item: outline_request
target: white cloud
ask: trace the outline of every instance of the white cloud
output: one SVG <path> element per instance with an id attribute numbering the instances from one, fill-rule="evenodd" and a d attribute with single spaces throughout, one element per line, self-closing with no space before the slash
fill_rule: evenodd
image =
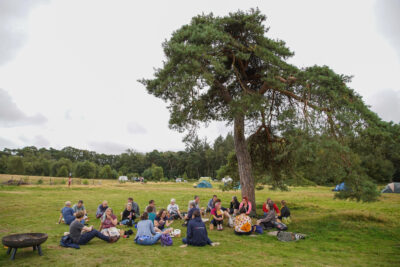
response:
<path id="1" fill-rule="evenodd" d="M 37 125 L 45 123 L 47 120 L 42 114 L 38 114 L 31 116 L 26 115 L 23 111 L 21 111 L 13 101 L 10 95 L 5 90 L 0 88 L 0 127 L 12 127 L 24 125 Z"/>
<path id="2" fill-rule="evenodd" d="M 16 146 L 16 145 L 13 141 L 0 137 L 0 148 L 1 150 L 5 148 L 15 148 Z"/>
<path id="3" fill-rule="evenodd" d="M 89 147 L 90 149 L 100 153 L 115 154 L 119 154 L 127 150 L 129 148 L 128 147 L 122 144 L 117 143 L 113 142 L 105 141 L 103 142 L 89 142 Z"/>
<path id="4" fill-rule="evenodd" d="M 131 134 L 146 134 L 147 132 L 147 130 L 142 126 L 136 122 L 129 122 L 127 125 L 127 131 Z"/>
<path id="5" fill-rule="evenodd" d="M 13 0 L 2 0 L 0 4 L 0 65 L 14 58 L 16 54 L 19 50 L 24 44 L 27 40 L 28 16 L 31 9 L 39 4 L 43 2 L 48 2 L 45 0 L 38 0 L 34 1 L 28 0 L 21 0 L 17 1 Z"/>
<path id="6" fill-rule="evenodd" d="M 383 120 L 389 121 L 393 121 L 395 123 L 400 123 L 400 90 L 385 89 L 387 90 L 382 90 L 371 97 L 370 101 L 371 105 L 371 109 L 379 114 Z"/>
<path id="7" fill-rule="evenodd" d="M 386 37 L 396 50 L 398 54 L 398 58 L 400 62 L 400 5 L 400 1 L 396 0 L 377 0 L 375 6 L 377 17 L 377 24 L 379 32 Z"/>

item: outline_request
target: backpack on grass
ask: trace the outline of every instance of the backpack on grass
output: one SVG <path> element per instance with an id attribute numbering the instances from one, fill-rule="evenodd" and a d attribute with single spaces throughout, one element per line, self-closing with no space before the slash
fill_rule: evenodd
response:
<path id="1" fill-rule="evenodd" d="M 161 245 L 164 246 L 172 246 L 173 242 L 171 236 L 168 234 L 162 234 L 161 237 Z"/>

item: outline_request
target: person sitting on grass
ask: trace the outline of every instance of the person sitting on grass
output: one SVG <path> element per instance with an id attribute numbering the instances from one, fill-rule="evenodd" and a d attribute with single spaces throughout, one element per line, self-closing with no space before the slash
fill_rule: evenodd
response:
<path id="1" fill-rule="evenodd" d="M 250 235 L 252 232 L 252 222 L 250 217 L 246 214 L 246 210 L 243 208 L 239 211 L 240 215 L 236 216 L 235 219 L 234 226 L 234 230 L 235 234 L 240 235 Z"/>
<path id="2" fill-rule="evenodd" d="M 277 215 L 278 214 L 280 213 L 278 206 L 270 199 L 272 198 L 268 198 L 266 202 L 264 202 L 263 207 L 263 211 L 265 216 L 268 212 L 269 211 L 268 206 L 269 203 L 272 203 L 274 209 Z"/>
<path id="3" fill-rule="evenodd" d="M 162 232 L 157 228 L 155 228 L 153 223 L 148 217 L 148 213 L 144 212 L 141 216 L 139 221 L 137 225 L 137 233 L 134 240 L 136 244 L 143 245 L 152 245 L 158 242 L 158 241 L 161 237 L 162 234 L 166 234 L 171 232 L 172 229 L 168 229 Z"/>
<path id="4" fill-rule="evenodd" d="M 156 213 L 156 209 L 155 202 L 154 200 L 150 200 L 149 203 L 149 204 L 146 208 L 145 210 L 147 210 L 148 207 L 152 207 L 153 208 L 153 212 Z"/>
<path id="5" fill-rule="evenodd" d="M 216 242 L 212 242 L 208 237 L 208 234 L 204 223 L 201 218 L 200 213 L 200 212 L 197 208 L 193 213 L 193 219 L 188 223 L 187 232 L 187 236 L 181 240 L 185 244 L 180 247 L 185 247 L 189 245 L 196 246 L 202 246 L 209 245 L 213 246 L 218 245 L 220 244 Z"/>
<path id="6" fill-rule="evenodd" d="M 135 213 L 132 208 L 132 204 L 128 202 L 125 209 L 121 214 L 121 220 L 120 225 L 124 225 L 131 226 L 133 225 L 134 221 L 136 218 Z"/>
<path id="7" fill-rule="evenodd" d="M 146 211 L 148 214 L 148 219 L 152 221 L 154 225 L 154 220 L 156 216 L 156 212 L 155 214 L 154 209 L 152 206 L 148 206 L 146 209 Z"/>
<path id="8" fill-rule="evenodd" d="M 273 228 L 275 227 L 276 217 L 276 213 L 272 202 L 269 202 L 268 205 L 269 212 L 266 214 L 264 218 L 257 220 L 257 225 L 262 225 L 264 229 L 268 229 Z"/>
<path id="9" fill-rule="evenodd" d="M 87 212 L 84 205 L 83 204 L 83 200 L 79 200 L 77 204 L 76 204 L 72 207 L 74 211 L 74 216 L 76 216 L 76 213 L 80 211 L 83 211 L 84 213 L 84 218 L 85 222 L 86 222 L 90 221 L 88 219 Z"/>
<path id="10" fill-rule="evenodd" d="M 283 200 L 281 202 L 282 207 L 280 212 L 280 216 L 278 216 L 278 219 L 282 221 L 283 223 L 288 224 L 291 222 L 290 215 L 290 211 L 288 207 L 286 206 L 286 202 L 287 201 Z"/>
<path id="11" fill-rule="evenodd" d="M 224 217 L 224 213 L 221 209 L 221 200 L 219 199 L 217 199 L 215 203 L 215 207 L 212 209 L 211 213 L 212 219 L 210 225 L 210 230 L 213 230 L 215 226 L 216 227 L 218 228 L 216 229 L 220 231 L 223 230 L 223 226 L 222 225 Z"/>
<path id="12" fill-rule="evenodd" d="M 179 206 L 176 203 L 175 199 L 171 199 L 171 201 L 169 205 L 167 206 L 167 210 L 170 215 L 173 219 L 181 219 L 183 218 L 179 210 Z"/>
<path id="13" fill-rule="evenodd" d="M 105 199 L 98 207 L 96 213 L 96 218 L 98 219 L 102 217 L 105 212 L 108 208 L 108 203 Z"/>
<path id="14" fill-rule="evenodd" d="M 140 210 L 139 205 L 135 202 L 134 202 L 132 197 L 129 197 L 128 199 L 128 203 L 131 203 L 132 207 L 133 212 L 134 210 L 135 216 L 135 217 L 138 216 L 140 216 Z"/>
<path id="15" fill-rule="evenodd" d="M 101 233 L 107 236 L 115 236 L 119 237 L 120 236 L 120 232 L 119 231 L 116 227 L 117 223 L 117 218 L 113 213 L 112 209 L 111 208 L 107 208 L 101 219 L 101 223 L 100 230 L 101 228 Z"/>
<path id="16" fill-rule="evenodd" d="M 230 204 L 229 212 L 231 215 L 235 215 L 238 214 L 240 203 L 237 199 L 237 197 L 235 196 L 233 196 L 231 201 Z"/>
<path id="17" fill-rule="evenodd" d="M 209 201 L 207 205 L 206 213 L 207 213 L 211 212 L 212 208 L 213 210 L 214 208 L 215 203 L 218 198 L 217 199 L 217 195 L 213 195 L 213 196 Z"/>
<path id="18" fill-rule="evenodd" d="M 239 206 L 239 210 L 241 210 L 243 207 L 246 211 L 246 214 L 249 215 L 252 210 L 252 204 L 245 195 L 242 199 L 242 201 Z"/>
<path id="19" fill-rule="evenodd" d="M 58 223 L 59 225 L 63 219 L 67 225 L 70 225 L 76 218 L 74 215 L 74 211 L 71 207 L 71 202 L 66 200 L 65 205 L 61 210 L 61 212 Z M 82 223 L 84 224 L 85 222 L 82 218 Z"/>
<path id="20" fill-rule="evenodd" d="M 195 206 L 195 202 L 195 201 L 193 200 L 189 201 L 189 207 L 188 212 L 184 218 L 185 220 L 184 224 L 181 226 L 187 226 L 188 222 L 192 219 L 193 219 L 193 213 L 196 209 L 197 210 L 200 212 L 200 210 Z"/>
<path id="21" fill-rule="evenodd" d="M 83 245 L 87 244 L 87 243 L 95 237 L 99 238 L 107 242 L 112 243 L 116 242 L 120 238 L 116 237 L 111 237 L 103 235 L 102 233 L 94 229 L 93 230 L 93 226 L 89 227 L 83 225 L 81 222 L 84 216 L 84 212 L 80 211 L 76 213 L 76 219 L 71 223 L 69 233 L 70 231 L 70 236 L 74 244 Z"/>
<path id="22" fill-rule="evenodd" d="M 173 223 L 172 219 L 171 222 L 167 216 L 167 213 L 165 209 L 161 209 L 158 213 L 156 217 L 155 216 L 154 224 L 158 229 L 162 231 L 166 226 L 167 228 Z"/>

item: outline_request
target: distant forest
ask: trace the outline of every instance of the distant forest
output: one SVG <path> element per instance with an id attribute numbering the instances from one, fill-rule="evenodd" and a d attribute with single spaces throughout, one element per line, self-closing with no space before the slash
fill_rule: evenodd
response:
<path id="1" fill-rule="evenodd" d="M 34 146 L 30 146 L 19 149 L 10 149 L 6 148 L 0 152 L 0 173 L 7 174 L 33 175 L 44 176 L 67 177 L 71 171 L 73 177 L 114 179 L 121 175 L 127 175 L 129 178 L 142 176 L 149 180 L 162 180 L 173 179 L 180 177 L 185 178 L 216 177 L 218 169 L 222 166 L 226 164 L 228 154 L 234 150 L 233 137 L 229 133 L 225 138 L 220 136 L 211 144 L 205 140 L 197 138 L 186 144 L 185 151 L 172 152 L 172 151 L 161 152 L 157 150 L 146 153 L 142 153 L 129 149 L 126 152 L 119 155 L 112 155 L 102 154 L 91 151 L 68 147 L 59 150 L 52 148 L 37 148 Z"/>
<path id="2" fill-rule="evenodd" d="M 213 143 L 194 137 L 190 142 L 186 141 L 186 147 L 184 151 L 174 152 L 170 151 L 162 152 L 155 150 L 145 153 L 138 152 L 130 149 L 120 155 L 110 155 L 69 147 L 59 150 L 52 148 L 38 148 L 31 146 L 18 149 L 10 149 L 6 148 L 0 152 L 0 173 L 9 174 L 67 177 L 70 171 L 73 177 L 115 179 L 123 174 L 130 178 L 142 176 L 149 180 L 166 181 L 180 177 L 186 179 L 197 179 L 204 176 L 221 179 L 226 176 L 232 177 L 235 181 L 239 181 L 236 156 L 234 150 L 234 139 L 231 133 L 225 137 L 219 136 Z M 286 149 L 270 160 L 275 161 L 285 157 L 285 164 L 280 165 L 287 175 L 281 178 L 286 185 L 331 185 L 342 181 L 347 177 L 341 158 L 343 150 L 336 142 L 322 135 L 308 136 L 297 135 L 290 143 Z M 381 184 L 393 181 L 400 181 L 400 124 L 382 123 L 386 127 L 381 127 L 379 131 L 366 131 L 363 136 L 355 137 L 349 144 L 348 148 L 352 155 L 352 161 L 358 164 L 364 173 L 376 183 Z M 257 183 L 274 184 L 275 174 L 271 172 L 256 172 L 266 167 L 259 166 L 255 169 L 254 176 Z M 251 156 L 258 157 L 257 153 Z"/>

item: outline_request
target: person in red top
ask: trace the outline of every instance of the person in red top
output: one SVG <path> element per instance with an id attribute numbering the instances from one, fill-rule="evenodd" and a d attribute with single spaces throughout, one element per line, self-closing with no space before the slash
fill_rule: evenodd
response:
<path id="1" fill-rule="evenodd" d="M 276 213 L 276 214 L 280 214 L 280 211 L 277 205 L 269 198 L 268 198 L 266 202 L 263 204 L 263 208 L 264 214 L 265 216 L 268 212 L 269 211 L 268 206 L 269 203 L 272 203 L 274 209 Z"/>

